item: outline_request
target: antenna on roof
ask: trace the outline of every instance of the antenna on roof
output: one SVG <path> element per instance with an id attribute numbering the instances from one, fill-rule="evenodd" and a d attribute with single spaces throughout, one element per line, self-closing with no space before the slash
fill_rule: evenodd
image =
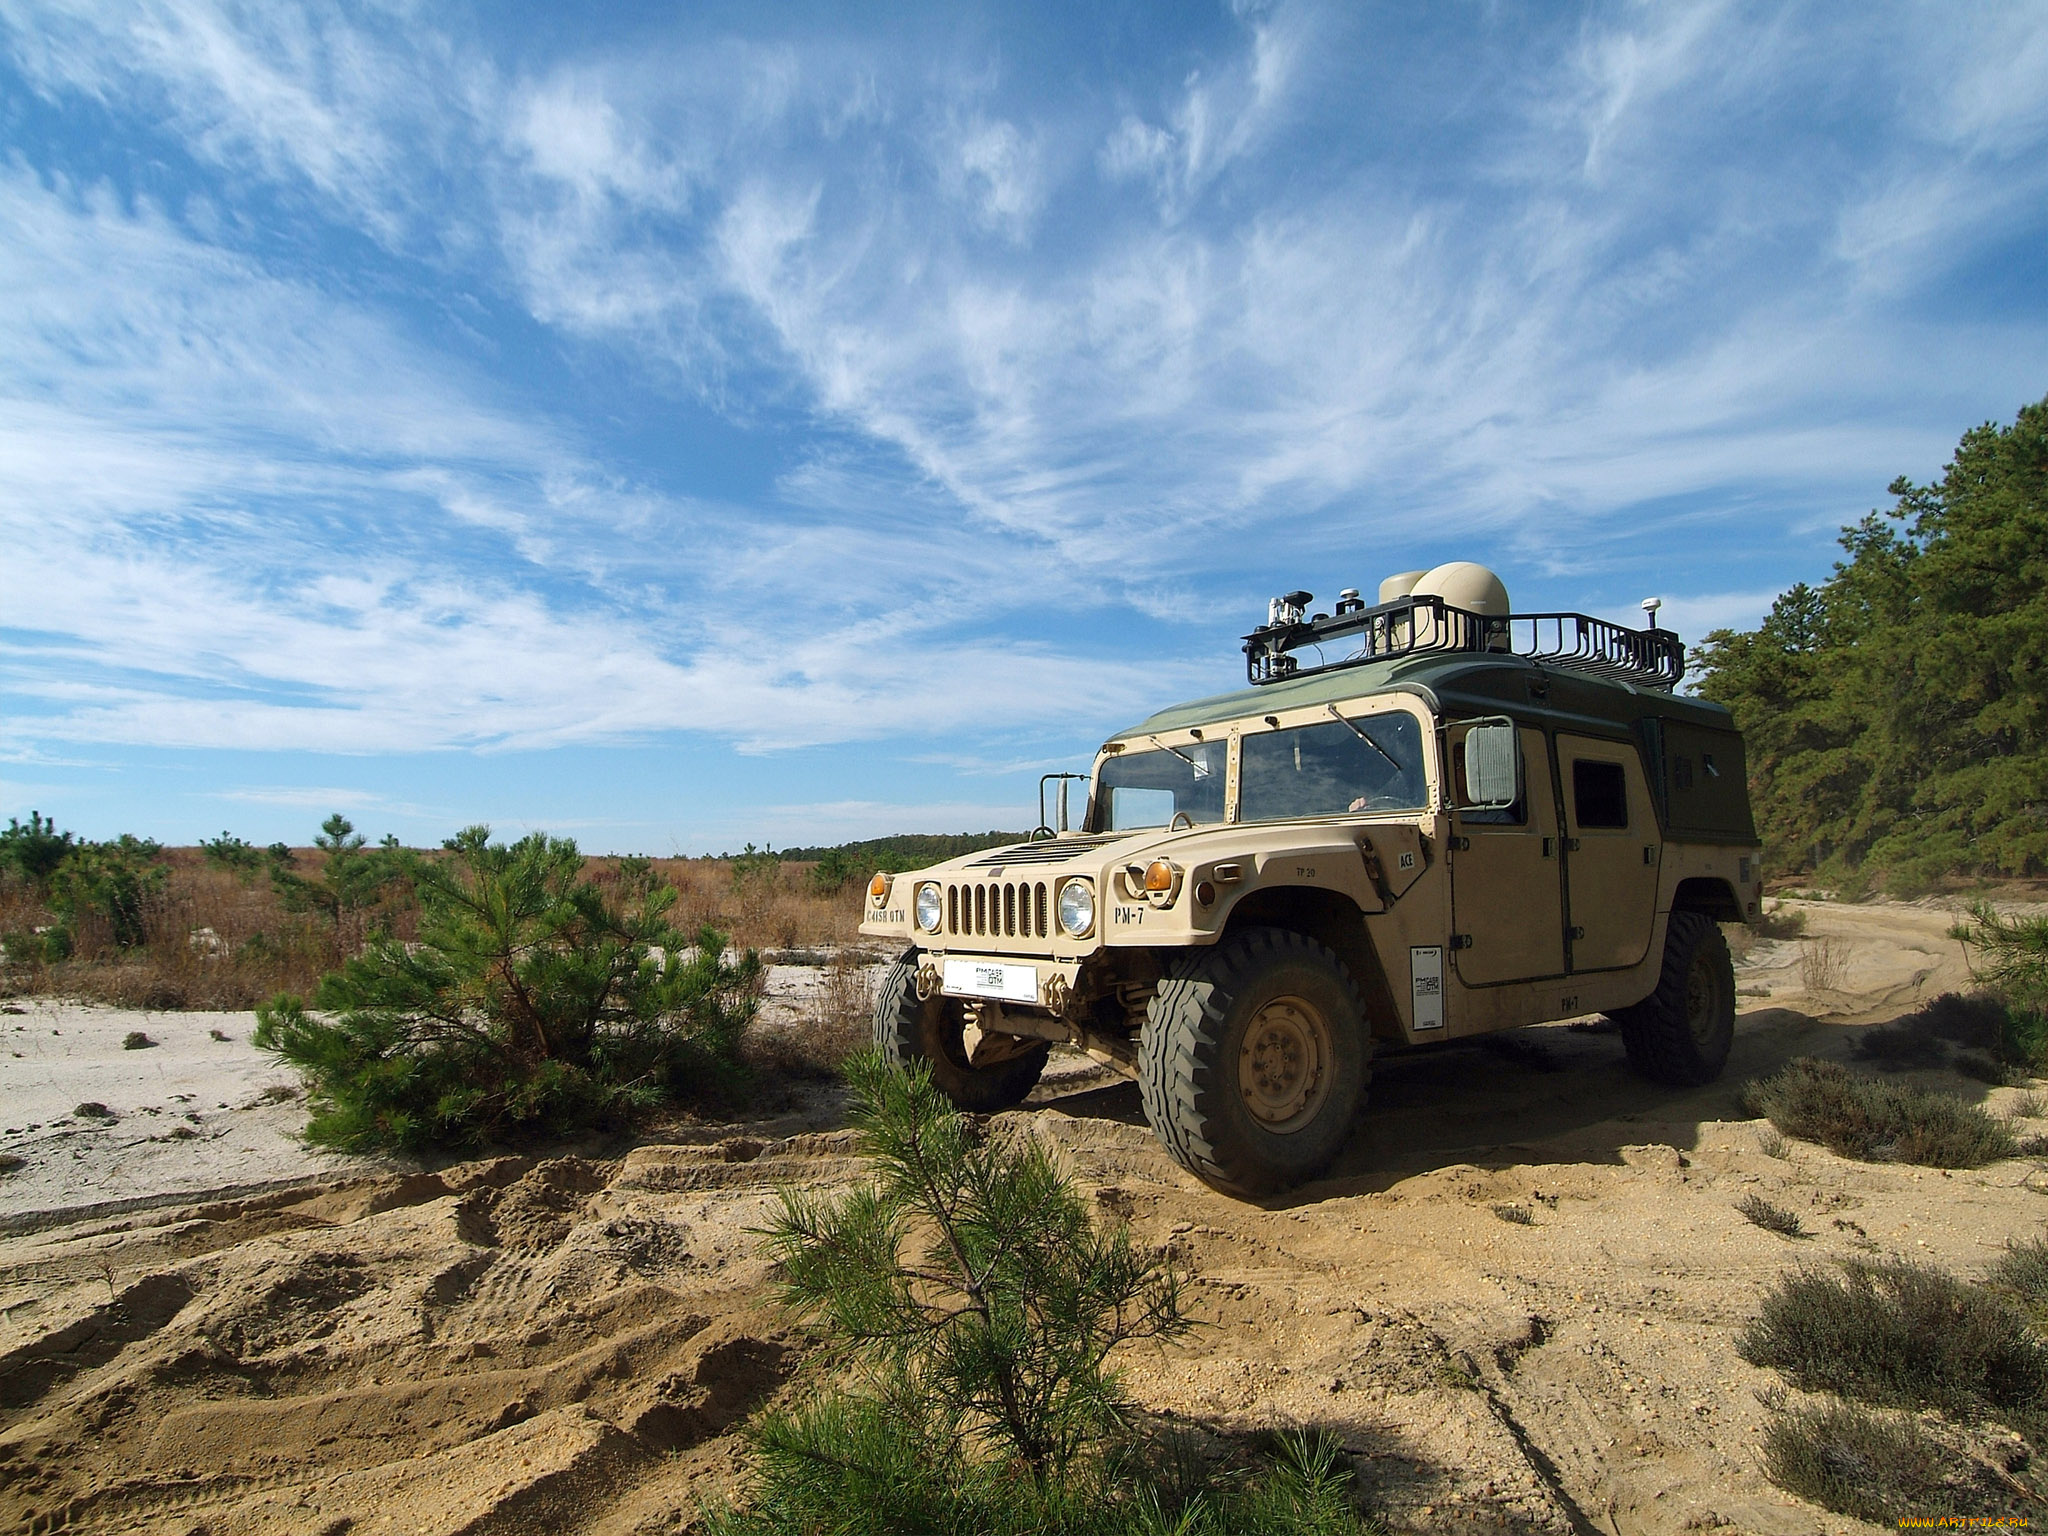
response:
<path id="1" fill-rule="evenodd" d="M 1662 605 L 1662 599 L 1655 596 L 1643 599 L 1640 606 L 1646 615 L 1646 627 L 1653 630 L 1658 627 L 1657 618 Z"/>

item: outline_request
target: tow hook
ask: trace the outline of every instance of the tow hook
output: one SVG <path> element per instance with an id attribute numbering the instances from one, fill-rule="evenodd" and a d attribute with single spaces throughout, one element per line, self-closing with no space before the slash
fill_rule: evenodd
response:
<path id="1" fill-rule="evenodd" d="M 1043 991 L 1044 1005 L 1056 1017 L 1064 1015 L 1070 998 L 1070 989 L 1063 976 L 1055 974 L 1046 981 Z"/>
<path id="2" fill-rule="evenodd" d="M 916 974 L 915 983 L 917 997 L 920 1002 L 927 1001 L 939 992 L 941 987 L 941 975 L 934 966 L 927 962 L 920 966 Z"/>

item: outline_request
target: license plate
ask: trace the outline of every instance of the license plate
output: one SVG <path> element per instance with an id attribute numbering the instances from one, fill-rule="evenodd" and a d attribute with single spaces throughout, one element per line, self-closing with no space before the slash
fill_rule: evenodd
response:
<path id="1" fill-rule="evenodd" d="M 1035 966 L 978 960 L 948 959 L 944 962 L 943 991 L 948 995 L 984 998 L 1027 1004 L 1038 1003 L 1038 989 Z"/>

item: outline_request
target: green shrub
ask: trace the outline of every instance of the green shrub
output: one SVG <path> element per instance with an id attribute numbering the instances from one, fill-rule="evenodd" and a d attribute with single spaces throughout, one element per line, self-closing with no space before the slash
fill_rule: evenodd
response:
<path id="1" fill-rule="evenodd" d="M 460 1145 L 624 1123 L 676 1098 L 728 1092 L 739 1084 L 736 1046 L 758 1003 L 762 968 L 753 953 L 729 960 L 722 935 L 706 928 L 691 940 L 667 921 L 676 893 L 663 885 L 626 904 L 584 877 L 574 842 L 536 833 L 511 846 L 490 843 L 488 829 L 475 826 L 447 842 L 450 857 L 414 867 L 421 908 L 418 943 L 382 939 L 322 978 L 313 1001 L 329 1018 L 308 1013 L 299 998 L 283 995 L 258 1010 L 257 1045 L 278 1054 L 305 1077 L 313 1110 L 308 1139 L 348 1149 Z"/>
<path id="2" fill-rule="evenodd" d="M 74 845 L 49 878 L 50 905 L 64 920 L 66 930 L 76 930 L 80 918 L 94 917 L 106 924 L 113 944 L 126 949 L 145 944 L 148 901 L 162 891 L 168 876 L 168 866 L 162 862 L 160 844 L 125 833 L 113 842 L 87 842 Z"/>
<path id="3" fill-rule="evenodd" d="M 1768 939 L 1795 939 L 1803 936 L 1806 926 L 1806 915 L 1803 911 L 1786 908 L 1782 901 L 1764 909 L 1751 925 L 1758 937 Z"/>
<path id="4" fill-rule="evenodd" d="M 1970 1286 L 1939 1270 L 1900 1262 L 1845 1261 L 1838 1272 L 1803 1269 L 1781 1279 L 1737 1341 L 1738 1351 L 1748 1362 L 1780 1371 L 1801 1390 L 1833 1393 L 1880 1406 L 1910 1409 L 1935 1408 L 1963 1422 L 1992 1414 L 2017 1427 L 2033 1425 L 2048 1406 L 2048 1351 L 2019 1313 L 1988 1289 Z"/>
<path id="5" fill-rule="evenodd" d="M 1971 909 L 1971 922 L 1956 925 L 1951 934 L 1977 953 L 1976 974 L 2020 1009 L 2038 1016 L 2048 1012 L 2048 916 L 2006 917 L 1987 901 L 1978 901 Z"/>
<path id="6" fill-rule="evenodd" d="M 2008 1244 L 2007 1250 L 1987 1274 L 1985 1285 L 2010 1297 L 2038 1321 L 2048 1320 L 2048 1239 L 2034 1238 Z"/>
<path id="7" fill-rule="evenodd" d="M 1859 1031 L 1854 1043 L 1859 1054 L 1888 1067 L 1938 1067 L 1948 1061 L 1951 1046 L 1967 1053 L 1981 1053 L 2021 1066 L 2026 1062 L 2013 1037 L 2013 1018 L 2003 999 L 1979 991 L 1966 996 L 1946 990 L 1943 994 L 1886 1025 Z"/>
<path id="8" fill-rule="evenodd" d="M 2002 1081 L 2018 1072 L 2048 1069 L 2048 1027 L 2039 1012 L 2012 1005 L 2005 996 L 1981 992 L 1966 996 L 1947 992 L 1889 1025 L 1860 1032 L 1856 1040 L 1859 1053 L 1889 1067 L 1939 1067 L 1949 1058 L 1949 1046 L 1958 1050 L 1951 1063 L 1959 1071 L 1991 1081 Z M 1986 1061 L 1999 1064 L 1996 1070 L 1986 1070 Z M 1966 930 L 1957 929 L 1956 937 L 1966 937 Z"/>
<path id="9" fill-rule="evenodd" d="M 2001 1485 L 1983 1468 L 1971 1464 L 1931 1438 L 1910 1417 L 1882 1416 L 1852 1405 L 1836 1403 L 1780 1413 L 1768 1426 L 1763 1443 L 1764 1471 L 1776 1485 L 1833 1511 L 1876 1524 L 1895 1524 L 1908 1517 L 1983 1516 L 2032 1513 L 2032 1504 Z"/>
<path id="10" fill-rule="evenodd" d="M 1382 1536 L 1385 1527 L 1361 1519 L 1352 1503 L 1350 1474 L 1340 1447 L 1328 1439 L 1288 1433 L 1264 1464 L 1225 1471 L 1209 1467 L 1176 1446 L 1135 1445 L 1065 1479 L 1040 1483 L 999 1462 L 935 1462 L 911 1407 L 854 1396 L 836 1396 L 765 1424 L 754 1432 L 751 1477 L 739 1503 L 707 1518 L 708 1536 L 1011 1536 Z"/>
<path id="11" fill-rule="evenodd" d="M 201 839 L 198 845 L 207 864 L 213 867 L 227 870 L 245 879 L 261 868 L 265 860 L 265 851 L 224 830 L 217 839 Z"/>
<path id="12" fill-rule="evenodd" d="M 316 913 L 328 921 L 335 959 L 344 959 L 388 929 L 388 907 L 405 898 L 421 862 L 389 835 L 373 849 L 345 816 L 338 812 L 325 819 L 314 846 L 324 854 L 320 874 L 312 880 L 295 873 L 290 849 L 279 843 L 266 852 L 273 887 L 287 911 Z"/>
<path id="13" fill-rule="evenodd" d="M 59 834 L 53 820 L 47 820 L 33 810 L 30 823 L 25 826 L 10 816 L 7 828 L 0 832 L 0 870 L 9 870 L 40 891 L 75 846 L 74 834 L 68 831 Z"/>
<path id="14" fill-rule="evenodd" d="M 834 895 L 852 885 L 865 885 L 878 870 L 902 871 L 922 868 L 969 853 L 1020 843 L 1029 838 L 1026 832 L 991 831 L 983 833 L 943 834 L 907 834 L 836 845 L 783 850 L 778 857 L 787 861 L 814 861 L 808 880 L 814 894 Z"/>
<path id="15" fill-rule="evenodd" d="M 1837 1063 L 1797 1057 L 1775 1075 L 1746 1084 L 1742 1101 L 1748 1113 L 1765 1116 L 1785 1135 L 1820 1143 L 1841 1156 L 1870 1160 L 1893 1160 L 1946 1168 L 1974 1167 L 2016 1154 L 2018 1146 L 2010 1127 L 1952 1095 L 1932 1093 L 1854 1073 Z"/>
<path id="16" fill-rule="evenodd" d="M 1056 1473 L 1125 1422 L 1127 1405 L 1106 1357 L 1126 1339 L 1175 1339 L 1187 1330 L 1178 1278 L 1135 1250 L 1125 1228 L 1099 1229 L 1070 1181 L 1039 1141 L 1017 1134 L 984 1138 L 932 1082 L 928 1068 L 899 1073 L 871 1050 L 848 1062 L 852 1117 L 875 1180 L 838 1198 L 785 1188 L 768 1244 L 782 1271 L 782 1302 L 818 1328 L 832 1353 L 878 1396 L 930 1404 L 929 1422 L 950 1453 L 974 1444 L 1026 1465 L 1039 1479 Z"/>
<path id="17" fill-rule="evenodd" d="M 783 1277 L 782 1300 L 817 1331 L 825 1346 L 814 1391 L 754 1424 L 751 1475 L 736 1505 L 709 1518 L 715 1536 L 897 1536 L 901 1533 L 1210 1536 L 1353 1536 L 1362 1531 L 1340 1447 L 1301 1436 L 1287 1439 L 1269 1465 L 1220 1474 L 1176 1443 L 1141 1437 L 1106 1357 L 1125 1340 L 1177 1338 L 1187 1330 L 1178 1277 L 1133 1247 L 1124 1228 L 1103 1229 L 1046 1149 L 1024 1129 L 988 1134 L 947 1102 L 924 1068 L 901 1074 L 871 1051 L 848 1062 L 854 1120 L 872 1177 L 837 1198 L 786 1189 L 767 1240 Z"/>
<path id="18" fill-rule="evenodd" d="M 772 845 L 758 849 L 749 841 L 740 854 L 730 856 L 730 874 L 733 891 L 740 892 L 751 886 L 762 886 L 772 889 L 780 883 L 783 858 L 773 850 Z"/>

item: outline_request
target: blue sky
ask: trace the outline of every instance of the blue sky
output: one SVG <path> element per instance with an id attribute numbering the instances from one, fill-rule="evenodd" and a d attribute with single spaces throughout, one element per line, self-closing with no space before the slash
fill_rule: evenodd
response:
<path id="1" fill-rule="evenodd" d="M 1334 591 L 1457 557 L 1495 565 L 1520 606 L 1635 614 L 1649 593 L 1689 641 L 1828 571 L 1836 527 L 1883 503 L 1892 475 L 1934 476 L 1961 431 L 2048 391 L 2048 11 L 2038 4 L 1143 5 L 575 6 L 0 3 L 0 815 L 42 810 L 84 833 L 306 839 L 328 810 L 423 843 L 471 822 L 572 833 L 588 848 L 666 853 L 1025 823 L 1035 781 L 1158 704 L 1236 684 L 1241 636 L 1278 590 Z"/>

